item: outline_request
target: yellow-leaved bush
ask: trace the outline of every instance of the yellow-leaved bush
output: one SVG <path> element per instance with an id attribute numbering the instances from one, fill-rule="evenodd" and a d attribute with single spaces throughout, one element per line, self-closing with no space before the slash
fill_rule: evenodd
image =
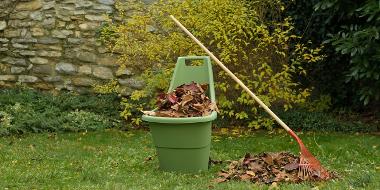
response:
<path id="1" fill-rule="evenodd" d="M 107 24 L 101 32 L 101 38 L 108 48 L 119 55 L 119 62 L 124 67 L 131 67 L 141 72 L 147 86 L 142 90 L 134 91 L 130 97 L 122 100 L 124 107 L 123 116 L 135 124 L 139 124 L 141 115 L 140 110 L 153 108 L 157 91 L 165 91 L 168 87 L 177 57 L 189 55 L 205 55 L 205 53 L 178 28 L 168 16 L 172 14 L 179 20 L 201 41 L 267 105 L 271 107 L 275 106 L 287 110 L 300 103 L 304 103 L 306 99 L 310 94 L 311 89 L 301 89 L 299 84 L 294 80 L 297 76 L 307 75 L 303 65 L 316 63 L 324 57 L 320 55 L 320 48 L 310 49 L 307 44 L 299 43 L 300 37 L 293 33 L 293 25 L 290 17 L 280 18 L 283 7 L 282 1 L 270 0 L 248 1 L 238 0 L 161 0 L 149 5 L 145 5 L 134 0 L 130 0 L 125 4 L 117 3 L 116 7 L 119 12 L 117 18 Z M 263 113 L 256 102 L 246 93 L 224 72 L 219 67 L 214 66 L 214 75 L 216 83 L 217 101 L 221 117 L 228 120 L 233 126 L 246 126 L 257 129 L 263 127 L 270 129 L 273 125 L 273 120 Z"/>

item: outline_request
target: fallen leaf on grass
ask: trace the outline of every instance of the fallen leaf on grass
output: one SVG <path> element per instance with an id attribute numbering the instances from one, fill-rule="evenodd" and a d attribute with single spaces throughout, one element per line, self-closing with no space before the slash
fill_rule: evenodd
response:
<path id="1" fill-rule="evenodd" d="M 284 167 L 285 170 L 289 171 L 293 170 L 298 169 L 299 165 L 299 163 L 288 163 L 290 164 L 286 164 Z"/>
<path id="2" fill-rule="evenodd" d="M 212 181 L 216 183 L 221 183 L 227 181 L 227 179 L 225 178 L 217 178 Z"/>
<path id="3" fill-rule="evenodd" d="M 269 165 L 273 165 L 273 159 L 271 155 L 270 154 L 266 154 L 264 158 L 262 159 Z"/>
<path id="4" fill-rule="evenodd" d="M 248 171 L 245 173 L 251 176 L 255 176 L 256 175 L 255 172 L 251 171 Z"/>
<path id="5" fill-rule="evenodd" d="M 144 161 L 145 162 L 147 162 L 153 160 L 153 157 L 151 156 L 149 156 L 145 158 Z"/>
<path id="6" fill-rule="evenodd" d="M 273 182 L 269 188 L 269 190 L 276 189 L 278 189 L 279 188 L 277 183 L 275 182 Z"/>
<path id="7" fill-rule="evenodd" d="M 228 178 L 229 178 L 230 175 L 227 173 L 223 172 L 219 172 L 218 175 L 219 177 Z"/>
<path id="8" fill-rule="evenodd" d="M 244 174 L 240 176 L 240 179 L 244 181 L 249 181 L 251 178 L 251 176 L 247 174 Z"/>
<path id="9" fill-rule="evenodd" d="M 209 165 L 214 164 L 214 165 L 218 164 L 222 164 L 224 162 L 220 160 L 214 160 L 210 158 L 209 159 Z"/>
<path id="10" fill-rule="evenodd" d="M 264 153 L 256 155 L 246 154 L 242 159 L 230 161 L 230 163 L 227 167 L 226 166 L 227 170 L 223 170 L 218 173 L 218 177 L 216 181 L 220 183 L 225 182 L 231 180 L 235 180 L 250 181 L 254 183 L 259 183 L 272 184 L 272 188 L 277 188 L 277 182 L 292 182 L 296 183 L 300 182 L 304 180 L 323 180 L 317 176 L 312 176 L 308 179 L 302 179 L 298 177 L 299 157 L 287 152 L 269 153 Z"/>
<path id="11" fill-rule="evenodd" d="M 254 172 L 264 171 L 263 170 L 263 169 L 261 165 L 256 162 L 249 162 L 248 165 L 248 169 L 249 169 Z"/>

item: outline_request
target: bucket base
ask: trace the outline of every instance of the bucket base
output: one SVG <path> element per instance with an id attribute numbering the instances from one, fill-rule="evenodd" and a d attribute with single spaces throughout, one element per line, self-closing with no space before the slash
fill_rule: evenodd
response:
<path id="1" fill-rule="evenodd" d="M 211 133 L 211 127 L 212 123 L 211 121 L 201 122 L 195 122 L 197 118 L 190 118 L 195 120 L 193 123 L 158 123 L 150 122 L 149 124 L 154 142 L 157 152 L 161 170 L 168 171 L 176 171 L 186 173 L 190 173 L 197 172 L 201 170 L 208 170 L 208 165 L 210 153 Z"/>
<path id="2" fill-rule="evenodd" d="M 208 165 L 210 153 L 210 144 L 205 147 L 197 148 L 168 148 L 156 147 L 157 149 L 158 157 L 161 170 L 166 171 L 191 172 L 197 172 L 205 170 L 208 170 Z"/>

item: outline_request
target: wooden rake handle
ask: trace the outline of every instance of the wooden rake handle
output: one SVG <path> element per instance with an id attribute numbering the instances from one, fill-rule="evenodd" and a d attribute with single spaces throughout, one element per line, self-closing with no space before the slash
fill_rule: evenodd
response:
<path id="1" fill-rule="evenodd" d="M 219 66 L 235 81 L 253 98 L 256 102 L 258 102 L 261 107 L 273 118 L 277 121 L 277 123 L 281 125 L 286 131 L 291 132 L 293 131 L 275 114 L 275 113 L 271 111 L 271 109 L 266 106 L 250 89 L 225 66 L 224 65 L 219 59 L 214 56 L 212 52 L 211 52 L 195 37 L 172 15 L 170 15 L 170 17 L 184 32 L 202 48 Z"/>

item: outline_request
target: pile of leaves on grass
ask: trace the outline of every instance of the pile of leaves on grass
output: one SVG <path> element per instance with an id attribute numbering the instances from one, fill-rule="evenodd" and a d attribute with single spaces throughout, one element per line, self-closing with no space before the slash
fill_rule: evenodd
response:
<path id="1" fill-rule="evenodd" d="M 255 183 L 260 183 L 269 184 L 281 182 L 291 182 L 296 183 L 301 182 L 306 180 L 317 181 L 323 180 L 316 175 L 310 176 L 307 178 L 300 178 L 298 175 L 299 161 L 299 157 L 287 152 L 268 153 L 264 152 L 257 155 L 246 154 L 244 157 L 237 161 L 229 161 L 230 163 L 226 169 L 222 170 L 218 173 L 218 177 L 214 181 L 218 183 L 225 182 L 231 180 L 249 181 Z"/>
<path id="2" fill-rule="evenodd" d="M 157 103 L 158 109 L 155 111 L 143 111 L 144 114 L 155 116 L 164 117 L 176 117 L 174 118 L 183 117 L 194 117 L 205 116 L 210 115 L 212 111 L 217 111 L 216 104 L 210 100 L 206 93 L 209 84 L 200 84 L 193 82 L 189 84 L 184 84 L 179 86 L 174 90 L 172 92 L 159 94 L 157 98 Z"/>

